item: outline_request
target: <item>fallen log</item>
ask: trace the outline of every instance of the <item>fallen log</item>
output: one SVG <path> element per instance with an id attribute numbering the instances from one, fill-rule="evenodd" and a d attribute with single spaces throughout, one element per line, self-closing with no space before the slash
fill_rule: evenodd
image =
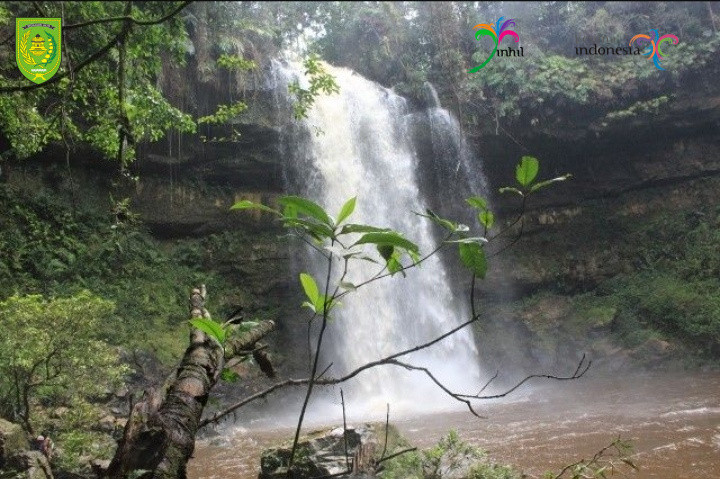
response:
<path id="1" fill-rule="evenodd" d="M 159 390 L 146 391 L 142 399 L 132 407 L 129 419 L 115 454 L 107 470 L 101 472 L 100 476 L 112 479 L 125 479 L 129 477 L 136 479 L 186 479 L 186 463 L 193 453 L 195 440 L 202 414 L 211 390 L 218 381 L 226 360 L 241 354 L 252 354 L 257 342 L 273 330 L 275 325 L 272 321 L 264 321 L 246 333 L 230 338 L 224 348 L 218 341 L 194 327 L 190 334 L 190 343 L 178 367 Z M 191 318 L 210 318 L 205 305 L 206 292 L 204 286 L 192 290 L 190 301 Z M 263 370 L 268 368 L 266 363 Z"/>

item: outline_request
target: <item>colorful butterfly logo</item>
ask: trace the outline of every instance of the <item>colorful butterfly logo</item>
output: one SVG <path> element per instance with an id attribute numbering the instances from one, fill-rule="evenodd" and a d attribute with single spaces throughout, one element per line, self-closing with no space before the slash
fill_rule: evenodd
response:
<path id="1" fill-rule="evenodd" d="M 670 34 L 666 34 L 660 37 L 657 29 L 653 29 L 649 31 L 654 34 L 654 39 L 647 35 L 641 34 L 635 35 L 630 41 L 629 45 L 632 46 L 636 40 L 641 43 L 649 41 L 652 47 L 652 50 L 645 53 L 643 55 L 653 59 L 654 65 L 661 70 L 666 70 L 660 66 L 660 61 L 664 59 L 664 54 L 661 50 L 661 43 L 669 41 L 674 45 L 676 45 L 680 42 L 677 36 Z"/>
<path id="2" fill-rule="evenodd" d="M 506 29 L 512 25 L 516 25 L 513 19 L 506 20 L 501 24 L 505 17 L 500 17 L 497 21 L 494 26 L 489 24 L 479 24 L 473 27 L 473 30 L 476 30 L 475 35 L 476 40 L 480 40 L 482 36 L 490 36 L 494 43 L 494 48 L 490 54 L 481 65 L 469 70 L 470 73 L 476 72 L 484 67 L 492 58 L 495 54 L 499 44 L 506 36 L 510 36 L 514 38 L 516 43 L 519 42 L 519 36 L 516 32 Z"/>

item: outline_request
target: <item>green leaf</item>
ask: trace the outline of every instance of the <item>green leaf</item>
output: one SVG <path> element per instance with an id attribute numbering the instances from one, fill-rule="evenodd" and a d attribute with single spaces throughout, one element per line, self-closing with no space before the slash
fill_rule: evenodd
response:
<path id="1" fill-rule="evenodd" d="M 516 178 L 519 184 L 525 187 L 531 184 L 536 177 L 539 169 L 539 163 L 536 158 L 529 156 L 523 156 L 520 163 L 516 166 Z"/>
<path id="2" fill-rule="evenodd" d="M 298 214 L 303 214 L 318 220 L 327 225 L 333 227 L 333 222 L 324 209 L 317 204 L 310 200 L 296 196 L 284 196 L 279 199 L 279 203 L 285 206 L 289 206 L 294 207 Z"/>
<path id="3" fill-rule="evenodd" d="M 420 257 L 418 253 L 413 251 L 408 250 L 407 253 L 409 257 L 410 257 L 414 264 L 418 264 L 420 260 Z"/>
<path id="4" fill-rule="evenodd" d="M 202 331 L 211 337 L 215 338 L 221 345 L 224 344 L 226 337 L 226 333 L 222 326 L 209 318 L 194 318 L 188 322 L 194 327 Z"/>
<path id="5" fill-rule="evenodd" d="M 233 205 L 230 209 L 232 210 L 251 209 L 257 209 L 269 212 L 280 215 L 280 212 L 274 209 L 264 205 L 252 202 L 248 200 L 241 200 Z"/>
<path id="6" fill-rule="evenodd" d="M 221 54 L 217 61 L 218 66 L 223 67 L 229 70 L 234 71 L 247 71 L 257 69 L 257 63 L 252 60 L 247 60 L 241 57 L 234 55 Z"/>
<path id="7" fill-rule="evenodd" d="M 378 246 L 377 244 L 377 249 L 382 258 L 383 257 L 387 262 L 393 255 L 394 251 L 394 247 L 390 245 L 383 244 L 379 244 Z"/>
<path id="8" fill-rule="evenodd" d="M 300 273 L 300 281 L 307 297 L 312 305 L 316 305 L 319 297 L 319 292 L 318 287 L 313 277 L 305 273 Z"/>
<path id="9" fill-rule="evenodd" d="M 505 193 L 507 192 L 514 193 L 520 196 L 525 196 L 523 192 L 516 188 L 512 187 L 501 187 L 499 190 L 500 193 Z"/>
<path id="10" fill-rule="evenodd" d="M 326 306 L 328 306 L 328 298 L 324 295 L 320 295 L 316 300 L 314 305 L 315 311 L 319 314 L 323 314 L 325 311 Z"/>
<path id="11" fill-rule="evenodd" d="M 233 383 L 237 382 L 240 377 L 238 373 L 227 368 L 224 368 L 222 371 L 220 376 L 221 380 L 225 381 L 226 382 Z"/>
<path id="12" fill-rule="evenodd" d="M 341 288 L 348 290 L 353 291 L 357 289 L 357 287 L 355 284 L 348 282 L 341 282 L 340 285 Z"/>
<path id="13" fill-rule="evenodd" d="M 363 244 L 370 244 L 394 246 L 405 250 L 418 252 L 419 248 L 416 244 L 399 235 L 400 234 L 396 232 L 391 231 L 387 232 L 365 233 L 354 245 Z"/>
<path id="14" fill-rule="evenodd" d="M 297 208 L 293 205 L 285 205 L 283 212 L 283 219 L 297 219 L 298 217 L 298 212 Z"/>
<path id="15" fill-rule="evenodd" d="M 483 211 L 482 211 L 478 214 L 478 218 L 480 222 L 480 223 L 488 229 L 492 228 L 495 218 L 494 220 L 494 215 L 491 211 L 487 210 Z"/>
<path id="16" fill-rule="evenodd" d="M 305 230 L 312 236 L 319 241 L 325 238 L 333 238 L 333 230 L 325 224 L 317 223 L 313 221 L 284 216 L 282 220 L 285 226 L 299 227 Z"/>
<path id="17" fill-rule="evenodd" d="M 555 178 L 548 180 L 541 181 L 535 184 L 531 187 L 530 192 L 534 192 L 549 185 L 558 182 L 566 181 L 573 176 L 570 174 L 565 174 L 565 175 Z"/>
<path id="18" fill-rule="evenodd" d="M 389 273 L 390 271 L 391 276 L 400 271 L 405 278 L 406 274 L 404 270 L 403 266 L 397 257 L 393 256 L 387 260 L 387 265 Z"/>
<path id="19" fill-rule="evenodd" d="M 345 258 L 349 258 L 363 254 L 364 249 L 360 246 L 353 247 L 345 249 L 340 247 L 334 246 L 324 246 L 324 249 L 330 252 L 339 257 Z"/>
<path id="20" fill-rule="evenodd" d="M 451 232 L 457 232 L 459 225 L 453 221 L 442 218 L 435 213 L 431 209 L 426 209 L 426 214 L 419 213 L 415 212 L 416 215 L 428 218 L 437 224 Z"/>
<path id="21" fill-rule="evenodd" d="M 389 228 L 381 228 L 367 225 L 355 224 L 346 224 L 341 230 L 339 234 L 356 233 L 386 232 L 391 231 Z"/>
<path id="22" fill-rule="evenodd" d="M 311 303 L 307 301 L 304 301 L 301 305 L 301 307 L 306 307 L 310 309 L 314 312 L 317 312 L 314 304 Z"/>
<path id="23" fill-rule="evenodd" d="M 227 123 L 248 109 L 248 105 L 241 101 L 239 101 L 233 104 L 222 104 L 218 106 L 217 112 L 211 115 L 199 118 L 198 117 L 197 124 L 220 124 Z"/>
<path id="24" fill-rule="evenodd" d="M 447 240 L 444 242 L 449 243 L 486 243 L 488 242 L 487 238 L 483 237 L 466 237 L 468 238 L 463 238 L 455 240 Z"/>
<path id="25" fill-rule="evenodd" d="M 474 242 L 472 243 L 459 243 L 459 251 L 460 257 L 464 265 L 470 269 L 478 278 L 484 278 L 487 271 L 487 263 L 484 249 L 480 245 L 479 243 Z"/>
<path id="26" fill-rule="evenodd" d="M 324 314 L 327 310 L 328 314 L 332 308 L 341 304 L 341 303 L 337 301 L 333 301 L 330 296 L 320 295 L 317 299 L 312 309 L 319 314 Z"/>
<path id="27" fill-rule="evenodd" d="M 337 220 L 337 224 L 339 224 L 352 214 L 355 208 L 356 202 L 357 197 L 353 197 L 344 204 L 338 216 Z"/>
<path id="28" fill-rule="evenodd" d="M 487 208 L 487 202 L 484 198 L 478 197 L 473 197 L 466 199 L 467 203 L 474 208 L 481 210 L 486 210 Z"/>

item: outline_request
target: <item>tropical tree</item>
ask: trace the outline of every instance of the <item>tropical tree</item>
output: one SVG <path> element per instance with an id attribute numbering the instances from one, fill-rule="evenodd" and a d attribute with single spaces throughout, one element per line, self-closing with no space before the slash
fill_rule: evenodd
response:
<path id="1" fill-rule="evenodd" d="M 62 69 L 45 83 L 31 84 L 22 80 L 14 63 L 8 60 L 0 71 L 0 127 L 11 148 L 4 153 L 5 158 L 25 158 L 41 151 L 52 141 L 62 141 L 67 150 L 78 141 L 90 145 L 106 157 L 116 160 L 124 167 L 134 159 L 135 144 L 141 141 L 156 141 L 172 128 L 188 132 L 195 131 L 195 124 L 190 116 L 171 105 L 157 87 L 157 77 L 164 61 L 184 62 L 187 42 L 187 32 L 179 14 L 190 2 L 167 4 L 163 2 L 38 2 L 3 6 L 0 22 L 9 33 L 14 31 L 14 17 L 54 17 L 62 19 Z M 14 58 L 14 32 L 3 42 L 2 57 Z"/>
<path id="2" fill-rule="evenodd" d="M 63 407 L 81 408 L 89 405 L 91 400 L 102 396 L 122 383 L 129 368 L 120 364 L 117 350 L 98 338 L 101 331 L 101 323 L 114 309 L 114 305 L 85 291 L 67 298 L 46 299 L 39 295 L 21 296 L 15 295 L 0 303 L 0 316 L 3 333 L 0 337 L 0 404 L 4 405 L 2 415 L 11 420 L 18 420 L 31 435 L 37 429 L 35 414 L 41 404 L 46 407 Z"/>

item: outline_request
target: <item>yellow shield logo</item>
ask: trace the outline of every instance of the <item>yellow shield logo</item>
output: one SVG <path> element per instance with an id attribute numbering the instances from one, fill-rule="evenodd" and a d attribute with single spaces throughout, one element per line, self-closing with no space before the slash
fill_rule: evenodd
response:
<path id="1" fill-rule="evenodd" d="M 16 58 L 19 69 L 26 78 L 38 84 L 42 83 L 48 80 L 58 71 L 61 60 L 61 18 L 16 18 Z"/>

